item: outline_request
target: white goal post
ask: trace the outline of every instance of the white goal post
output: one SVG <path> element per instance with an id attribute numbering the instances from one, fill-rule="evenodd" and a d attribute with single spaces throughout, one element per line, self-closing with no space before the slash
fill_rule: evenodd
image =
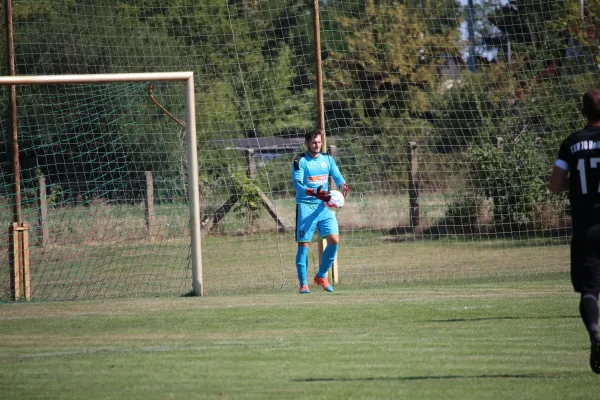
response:
<path id="1" fill-rule="evenodd" d="M 204 288 L 202 278 L 201 242 L 200 227 L 200 206 L 199 201 L 198 174 L 195 104 L 195 98 L 193 72 L 185 72 L 143 73 L 100 74 L 65 75 L 15 76 L 0 76 L 0 86 L 35 85 L 60 84 L 81 84 L 154 81 L 183 81 L 185 89 L 186 137 L 188 152 L 188 192 L 190 205 L 189 209 L 191 228 L 192 293 L 196 296 L 204 296 Z"/>

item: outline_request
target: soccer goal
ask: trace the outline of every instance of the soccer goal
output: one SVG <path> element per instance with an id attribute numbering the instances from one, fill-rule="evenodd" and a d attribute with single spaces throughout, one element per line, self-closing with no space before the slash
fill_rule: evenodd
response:
<path id="1" fill-rule="evenodd" d="M 1 300 L 12 298 L 48 300 L 183 294 L 203 295 L 198 174 L 194 81 L 193 72 L 147 73 L 0 77 L 0 88 L 11 87 L 11 97 L 18 106 L 18 116 L 13 114 L 11 194 L 6 191 L 3 201 L 12 205 L 12 216 L 0 216 L 9 226 L 10 245 L 8 251 L 10 277 L 3 275 Z M 27 95 L 16 96 L 16 90 Z"/>

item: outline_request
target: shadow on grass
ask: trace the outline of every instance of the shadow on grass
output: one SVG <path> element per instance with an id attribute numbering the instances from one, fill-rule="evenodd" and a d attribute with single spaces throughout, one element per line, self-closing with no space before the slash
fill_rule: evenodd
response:
<path id="1" fill-rule="evenodd" d="M 495 375 L 489 374 L 485 374 L 481 375 L 451 375 L 429 376 L 418 376 L 396 377 L 376 377 L 354 378 L 318 378 L 296 379 L 292 381 L 301 382 L 326 382 L 349 381 L 408 381 L 431 380 L 441 380 L 464 379 L 494 379 L 498 378 L 505 379 L 530 379 L 551 378 L 562 377 L 565 375 L 553 374 L 499 374 Z"/>
<path id="2" fill-rule="evenodd" d="M 467 318 L 440 319 L 428 320 L 422 320 L 417 322 L 431 322 L 435 323 L 439 322 L 443 323 L 462 322 L 476 322 L 480 321 L 501 320 L 536 320 L 559 319 L 577 319 L 581 318 L 577 315 L 566 315 L 562 316 L 551 316 L 529 317 L 524 316 L 524 317 L 507 316 L 503 317 L 489 317 Z"/>

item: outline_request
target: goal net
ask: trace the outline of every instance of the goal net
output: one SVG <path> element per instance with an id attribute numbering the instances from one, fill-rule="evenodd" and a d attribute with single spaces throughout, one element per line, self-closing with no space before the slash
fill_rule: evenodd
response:
<path id="1" fill-rule="evenodd" d="M 7 179 L 2 187 L 3 211 L 2 218 L 8 226 L 13 217 L 4 207 L 16 202 L 14 196 L 20 197 L 17 218 L 29 225 L 30 296 L 35 299 L 69 299 L 190 293 L 194 291 L 190 215 L 190 189 L 188 183 L 188 140 L 195 136 L 194 129 L 187 130 L 185 126 L 194 110 L 185 106 L 194 101 L 184 89 L 193 84 L 192 73 L 160 74 L 78 75 L 43 76 L 0 79 L 0 85 L 17 84 L 18 114 L 19 174 L 12 179 L 20 182 L 19 193 Z M 10 294 L 5 289 L 2 298 L 7 299 Z M 8 278 L 2 287 L 8 289 Z"/>

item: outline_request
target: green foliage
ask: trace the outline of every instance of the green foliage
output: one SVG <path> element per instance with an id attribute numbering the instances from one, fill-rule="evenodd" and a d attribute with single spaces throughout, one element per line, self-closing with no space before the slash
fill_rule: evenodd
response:
<path id="1" fill-rule="evenodd" d="M 148 30 L 138 19 L 131 5 L 119 1 L 119 7 L 98 6 L 92 2 L 63 1 L 59 2 L 44 1 L 23 4 L 14 8 L 16 66 L 19 74 L 70 74 L 167 71 L 180 70 L 184 60 L 182 50 L 168 44 L 165 35 L 155 30 Z M 93 46 L 89 43 L 93 38 Z"/>
<path id="2" fill-rule="evenodd" d="M 329 90 L 338 91 L 342 90 L 348 93 L 346 102 L 353 105 L 362 124 L 371 125 L 373 119 L 379 116 L 385 111 L 395 118 L 405 116 L 406 112 L 418 115 L 429 108 L 427 93 L 437 84 L 437 65 L 444 56 L 458 54 L 456 31 L 445 30 L 437 35 L 429 34 L 422 18 L 417 18 L 415 13 L 399 2 L 378 2 L 370 0 L 366 2 L 364 11 L 356 17 L 349 17 L 344 13 L 335 14 L 335 22 L 339 26 L 346 46 L 344 51 L 332 52 L 329 62 L 333 67 L 327 71 Z"/>
<path id="3" fill-rule="evenodd" d="M 429 124 L 425 121 L 412 121 L 400 120 L 390 117 L 376 118 L 377 128 L 370 130 L 375 135 L 364 135 L 349 139 L 344 138 L 328 140 L 328 144 L 337 144 L 337 161 L 343 175 L 352 186 L 354 191 L 365 192 L 397 192 L 405 188 L 407 183 L 407 155 L 406 146 L 410 140 L 422 140 L 426 138 L 429 131 Z"/>
<path id="4" fill-rule="evenodd" d="M 471 184 L 483 196 L 491 198 L 493 203 L 492 209 L 494 221 L 499 229 L 506 228 L 512 229 L 515 225 L 522 226 L 531 222 L 531 215 L 535 204 L 545 200 L 549 194 L 545 178 L 551 165 L 538 137 L 530 133 L 524 133 L 512 142 L 506 144 L 500 149 L 491 144 L 485 144 L 471 148 L 468 157 L 471 166 L 470 170 Z"/>
<path id="5" fill-rule="evenodd" d="M 244 172 L 240 171 L 236 171 L 231 176 L 231 186 L 238 199 L 238 204 L 252 212 L 257 211 L 262 203 L 262 200 L 260 194 L 260 190 L 253 181 L 248 178 Z"/>
<path id="6" fill-rule="evenodd" d="M 528 96 L 519 103 L 518 113 L 521 126 L 527 126 L 538 134 L 544 148 L 548 149 L 549 156 L 556 156 L 560 143 L 570 134 L 582 128 L 586 122 L 580 111 L 582 95 L 588 89 L 597 85 L 597 75 L 590 73 L 573 75 L 562 75 L 545 82 L 533 86 Z"/>
<path id="7" fill-rule="evenodd" d="M 559 145 L 567 136 L 584 125 L 584 121 L 579 111 L 582 93 L 595 83 L 595 74 L 562 75 L 532 84 L 519 100 L 514 100 L 515 89 L 519 87 L 514 80 L 504 74 L 501 67 L 488 68 L 477 74 L 461 77 L 461 82 L 443 93 L 436 100 L 436 125 L 440 133 L 438 147 L 446 151 L 455 151 L 459 148 L 468 150 L 465 155 L 469 170 L 468 183 L 479 195 L 491 198 L 494 222 L 499 229 L 510 229 L 516 225 L 523 225 L 535 222 L 536 203 L 543 202 L 554 208 L 554 213 L 560 215 L 564 213 L 564 202 L 555 202 L 548 194 L 546 180 Z M 505 145 L 498 151 L 498 141 Z"/>
<path id="8" fill-rule="evenodd" d="M 277 57 L 270 61 L 266 60 L 259 54 L 255 54 L 253 62 L 248 66 L 248 71 L 242 74 L 240 82 L 236 87 L 239 99 L 239 110 L 240 124 L 244 132 L 252 132 L 259 133 L 259 136 L 271 136 L 288 128 L 307 129 L 314 125 L 309 116 L 311 111 L 314 107 L 314 91 L 305 91 L 292 95 L 291 86 L 295 75 L 291 67 L 291 49 L 285 44 L 281 42 Z"/>
<path id="9" fill-rule="evenodd" d="M 451 152 L 459 150 L 473 142 L 477 141 L 486 125 L 495 125 L 511 112 L 511 105 L 514 101 L 514 91 L 517 83 L 511 77 L 506 65 L 500 64 L 493 67 L 487 67 L 475 74 L 464 70 L 455 80 L 447 80 L 445 89 L 431 94 L 431 111 L 433 123 L 436 129 L 432 139 L 441 152 Z"/>
<path id="10" fill-rule="evenodd" d="M 461 19 L 460 10 L 461 8 L 456 0 L 405 0 L 404 2 L 408 8 L 414 10 L 424 21 L 427 27 L 427 31 L 432 34 L 444 34 L 450 29 L 458 29 Z"/>
<path id="11" fill-rule="evenodd" d="M 234 212 L 243 217 L 244 220 L 248 220 L 251 227 L 252 221 L 257 219 L 259 215 L 259 211 L 263 203 L 260 190 L 256 183 L 250 180 L 244 172 L 239 170 L 232 173 L 229 184 L 233 192 L 237 198 L 237 203 Z"/>
<path id="12" fill-rule="evenodd" d="M 442 223 L 448 228 L 452 230 L 452 233 L 459 234 L 469 234 L 473 233 L 473 227 L 477 224 L 480 210 L 482 206 L 483 198 L 475 193 L 471 192 L 463 191 L 453 197 L 449 202 Z"/>
<path id="13" fill-rule="evenodd" d="M 303 150 L 299 147 L 297 152 L 288 154 L 269 161 L 264 162 L 264 165 L 260 165 L 257 169 L 257 183 L 261 188 L 265 188 L 265 193 L 270 193 L 274 196 L 279 197 L 290 197 L 294 195 L 291 171 L 292 163 L 293 158 Z"/>
<path id="14" fill-rule="evenodd" d="M 596 41 L 597 35 L 596 28 L 600 22 L 600 0 L 585 0 L 586 18 L 581 20 L 579 10 L 580 5 L 578 0 L 553 1 L 525 0 L 516 0 L 496 9 L 489 19 L 510 40 L 512 48 L 512 54 L 517 56 L 513 61 L 513 70 L 525 85 L 547 67 L 552 64 L 559 70 L 559 75 L 565 68 L 573 73 L 575 69 L 589 71 L 589 66 L 596 64 L 593 59 L 599 55 Z M 574 45 L 579 55 L 570 59 L 565 58 L 567 48 Z"/>
<path id="15" fill-rule="evenodd" d="M 241 131 L 241 122 L 238 116 L 238 98 L 235 90 L 231 83 L 224 81 L 216 81 L 209 85 L 201 85 L 197 91 L 196 96 L 197 103 L 201 105 L 199 112 L 199 117 L 197 123 L 198 136 L 203 137 L 209 137 L 218 132 L 228 133 Z"/>
<path id="16" fill-rule="evenodd" d="M 280 4 L 273 4 L 269 13 L 263 13 L 253 4 L 245 2 L 226 2 L 214 0 L 196 3 L 192 8 L 187 1 L 180 0 L 165 8 L 160 1 L 147 1 L 139 8 L 142 21 L 150 27 L 168 32 L 174 42 L 181 42 L 191 54 L 191 59 L 200 77 L 198 104 L 207 116 L 206 124 L 202 124 L 204 118 L 201 113 L 200 121 L 206 134 L 218 137 L 228 128 L 234 133 L 256 136 L 270 136 L 286 129 L 303 129 L 313 125 L 310 116 L 314 107 L 314 93 L 293 85 L 299 78 L 296 66 L 300 63 L 291 48 L 293 41 L 292 26 L 283 31 L 280 25 L 284 19 L 276 10 L 286 13 Z M 284 31 L 289 36 L 281 36 Z"/>

